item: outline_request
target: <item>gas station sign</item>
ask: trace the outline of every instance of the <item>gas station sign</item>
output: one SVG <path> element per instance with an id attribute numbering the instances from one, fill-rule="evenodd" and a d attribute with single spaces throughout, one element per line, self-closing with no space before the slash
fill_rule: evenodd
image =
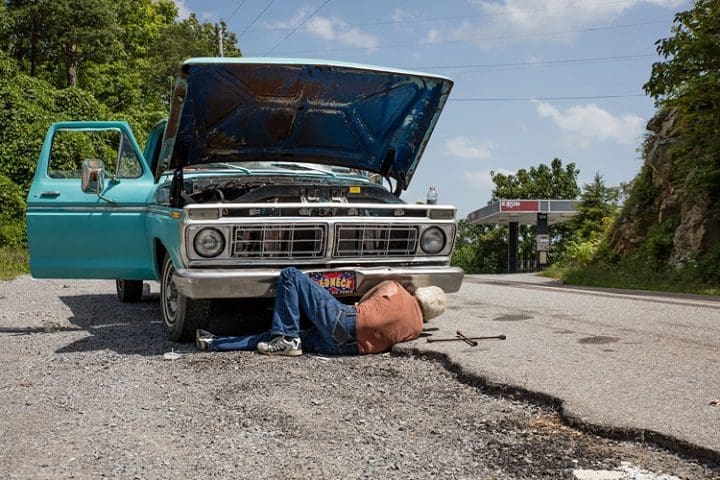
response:
<path id="1" fill-rule="evenodd" d="M 548 252 L 550 249 L 549 235 L 545 234 L 537 234 L 536 237 L 537 252 Z"/>
<path id="2" fill-rule="evenodd" d="M 500 211 L 505 212 L 535 212 L 539 210 L 539 200 L 502 200 L 500 203 Z"/>

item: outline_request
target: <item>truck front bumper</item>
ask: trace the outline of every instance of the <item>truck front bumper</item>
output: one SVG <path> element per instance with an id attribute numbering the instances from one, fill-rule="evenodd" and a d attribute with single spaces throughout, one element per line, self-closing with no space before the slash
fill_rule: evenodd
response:
<path id="1" fill-rule="evenodd" d="M 174 282 L 179 292 L 186 297 L 195 299 L 212 298 L 250 298 L 271 297 L 275 296 L 275 285 L 281 269 L 178 269 L 174 275 Z M 384 280 L 395 280 L 407 287 L 415 288 L 434 285 L 440 287 L 447 293 L 457 292 L 460 288 L 464 274 L 462 269 L 455 267 L 355 267 L 351 268 L 325 269 L 309 269 L 304 272 L 355 272 L 356 286 L 355 293 L 351 296 L 361 296 L 375 285 Z"/>

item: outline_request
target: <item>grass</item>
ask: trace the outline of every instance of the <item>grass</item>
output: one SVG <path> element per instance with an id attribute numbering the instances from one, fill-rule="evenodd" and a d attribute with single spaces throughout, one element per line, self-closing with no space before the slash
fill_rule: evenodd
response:
<path id="1" fill-rule="evenodd" d="M 544 275 L 559 279 L 570 285 L 641 290 L 697 294 L 708 295 L 720 295 L 720 285 L 704 282 L 691 272 L 686 270 L 677 271 L 668 269 L 659 271 L 637 266 L 627 266 L 605 267 L 591 265 L 575 267 L 566 267 L 554 265 L 543 272 Z"/>
<path id="2" fill-rule="evenodd" d="M 29 273 L 29 259 L 27 250 L 8 247 L 0 247 L 0 280 L 10 280 L 20 275 Z"/>

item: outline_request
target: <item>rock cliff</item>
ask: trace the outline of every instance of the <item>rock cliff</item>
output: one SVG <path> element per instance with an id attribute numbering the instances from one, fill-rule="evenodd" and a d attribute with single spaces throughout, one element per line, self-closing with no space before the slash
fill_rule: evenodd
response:
<path id="1" fill-rule="evenodd" d="M 720 242 L 720 206 L 706 194 L 687 191 L 685 174 L 681 175 L 675 167 L 672 146 L 682 129 L 678 116 L 672 112 L 660 112 L 646 125 L 649 132 L 643 147 L 643 167 L 634 182 L 620 218 L 617 223 L 610 242 L 611 249 L 622 255 L 630 253 L 648 241 L 658 241 L 648 236 L 660 231 L 667 239 L 666 248 L 661 252 L 660 259 L 677 268 L 685 265 L 688 260 L 707 252 Z"/>

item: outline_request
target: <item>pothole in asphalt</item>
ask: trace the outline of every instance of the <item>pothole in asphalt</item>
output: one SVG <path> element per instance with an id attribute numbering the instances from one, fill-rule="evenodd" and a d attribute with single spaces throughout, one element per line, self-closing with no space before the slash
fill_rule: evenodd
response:
<path id="1" fill-rule="evenodd" d="M 615 343 L 619 341 L 619 338 L 615 337 L 607 336 L 592 336 L 590 337 L 585 337 L 578 340 L 578 343 L 583 344 L 604 344 Z"/>
<path id="2" fill-rule="evenodd" d="M 532 319 L 534 317 L 524 314 L 508 314 L 506 315 L 502 315 L 498 317 L 494 318 L 494 321 L 519 321 Z"/>

